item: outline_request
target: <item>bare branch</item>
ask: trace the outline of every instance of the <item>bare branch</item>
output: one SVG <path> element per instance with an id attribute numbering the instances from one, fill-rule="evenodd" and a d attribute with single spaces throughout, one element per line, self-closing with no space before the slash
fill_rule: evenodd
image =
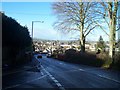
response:
<path id="1" fill-rule="evenodd" d="M 89 31 L 90 26 L 95 22 L 91 22 L 91 24 L 90 22 L 86 28 L 83 33 L 85 34 L 87 31 L 88 29 Z"/>
<path id="2" fill-rule="evenodd" d="M 107 30 L 104 30 L 102 26 L 96 22 L 95 22 L 105 33 L 105 34 L 109 36 L 109 34 L 105 31 Z"/>
<path id="3" fill-rule="evenodd" d="M 88 30 L 88 31 L 85 35 L 85 37 L 95 28 L 99 25 L 95 25 L 95 26 Z"/>

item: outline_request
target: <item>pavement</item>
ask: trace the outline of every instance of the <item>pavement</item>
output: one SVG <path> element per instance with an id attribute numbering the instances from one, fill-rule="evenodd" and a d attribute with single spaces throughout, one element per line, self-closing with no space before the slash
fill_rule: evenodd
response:
<path id="1" fill-rule="evenodd" d="M 38 88 L 42 89 L 49 88 L 60 90 L 63 90 L 75 88 L 96 88 L 102 88 L 108 89 L 106 88 L 116 89 L 120 89 L 120 73 L 119 71 L 105 70 L 101 68 L 99 68 L 83 65 L 74 64 L 57 60 L 56 59 L 48 58 L 47 58 L 45 54 L 43 54 L 41 59 L 40 57 L 38 60 L 37 55 L 34 55 L 34 59 L 33 60 L 30 64 L 26 65 L 20 69 L 9 73 L 3 73 L 2 77 L 3 81 L 2 83 L 3 89 L 20 88 Z"/>
<path id="2" fill-rule="evenodd" d="M 26 71 L 28 69 L 36 67 L 41 63 L 37 60 L 36 59 L 34 56 L 31 61 L 25 64 L 17 66 L 14 68 L 10 69 L 9 67 L 4 69 L 3 67 L 2 70 L 3 68 L 2 73 L 3 77 L 5 75 L 7 75 L 19 72 Z"/>

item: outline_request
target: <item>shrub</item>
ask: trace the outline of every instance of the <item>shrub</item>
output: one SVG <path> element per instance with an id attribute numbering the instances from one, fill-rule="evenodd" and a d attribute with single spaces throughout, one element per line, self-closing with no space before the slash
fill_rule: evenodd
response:
<path id="1" fill-rule="evenodd" d="M 13 66 L 14 66 L 16 65 L 17 67 L 17 63 L 21 62 L 25 62 L 26 58 L 25 59 L 24 55 L 25 52 L 22 53 L 24 54 L 19 54 L 19 52 L 23 51 L 22 50 L 27 48 L 27 51 L 31 51 L 32 47 L 32 40 L 29 34 L 28 28 L 26 26 L 22 26 L 15 20 L 10 17 L 9 17 L 2 13 L 2 28 L 3 26 L 2 31 L 2 49 L 3 47 L 2 52 L 3 52 L 2 57 L 5 59 L 2 59 L 6 61 L 3 61 L 2 65 L 3 63 L 3 65 L 7 63 L 6 62 Z M 17 60 L 16 58 L 17 56 Z"/>
<path id="2" fill-rule="evenodd" d="M 115 54 L 113 66 L 112 68 L 114 68 L 120 70 L 120 52 L 119 52 Z"/>
<path id="3" fill-rule="evenodd" d="M 96 55 L 97 57 L 97 59 L 101 60 L 103 63 L 102 67 L 105 68 L 109 68 L 111 63 L 112 63 L 112 62 L 111 58 L 110 58 L 108 53 L 106 53 L 102 52 L 102 53 Z"/>
<path id="4" fill-rule="evenodd" d="M 58 54 L 57 59 L 61 60 L 65 60 L 65 55 L 63 54 Z"/>
<path id="5" fill-rule="evenodd" d="M 66 58 L 66 60 L 70 60 L 67 62 L 70 62 L 80 64 L 88 65 L 93 66 L 98 66 L 96 67 L 100 66 L 99 67 L 103 65 L 103 61 L 98 59 L 96 59 L 96 55 L 91 53 L 84 53 L 78 52 L 75 50 L 70 50 L 72 49 L 68 50 L 65 52 Z"/>
<path id="6" fill-rule="evenodd" d="M 77 51 L 74 49 L 69 49 L 65 51 L 65 54 L 66 58 L 72 59 L 73 57 L 74 59 L 74 55 L 75 56 Z"/>

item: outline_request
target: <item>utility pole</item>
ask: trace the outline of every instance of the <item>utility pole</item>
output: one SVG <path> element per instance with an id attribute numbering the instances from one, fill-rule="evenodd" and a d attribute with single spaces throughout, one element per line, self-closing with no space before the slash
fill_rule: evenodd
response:
<path id="1" fill-rule="evenodd" d="M 44 23 L 44 21 L 32 21 L 32 40 L 33 38 L 33 27 L 35 22 Z"/>
<path id="2" fill-rule="evenodd" d="M 33 28 L 34 24 L 34 23 L 39 22 L 40 23 L 44 23 L 44 21 L 32 21 L 32 35 L 31 33 L 32 37 L 32 48 L 31 52 L 33 52 L 33 44 L 34 46 L 33 41 L 33 34 L 34 26 Z"/>

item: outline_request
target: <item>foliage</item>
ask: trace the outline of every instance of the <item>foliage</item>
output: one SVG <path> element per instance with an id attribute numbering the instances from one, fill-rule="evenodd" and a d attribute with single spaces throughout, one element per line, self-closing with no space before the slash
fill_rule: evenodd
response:
<path id="1" fill-rule="evenodd" d="M 70 59 L 75 55 L 77 51 L 74 49 L 69 49 L 65 51 L 65 53 L 66 57 Z"/>
<path id="2" fill-rule="evenodd" d="M 115 56 L 115 60 L 113 65 L 111 67 L 112 61 L 112 60 L 109 56 L 108 52 L 101 52 L 100 54 L 96 54 L 91 52 L 87 52 L 83 53 L 77 51 L 73 49 L 69 49 L 65 51 L 65 54 L 57 54 L 58 57 L 57 58 L 58 60 L 67 61 L 65 62 L 80 64 L 92 66 L 99 67 L 106 69 L 111 69 L 109 68 L 114 69 L 120 70 L 120 66 L 119 68 L 120 64 L 120 53 L 117 53 Z"/>
<path id="3" fill-rule="evenodd" d="M 12 64 L 14 63 L 14 65 L 17 61 L 16 62 L 16 57 L 20 57 L 23 58 L 21 57 L 25 55 L 20 56 L 22 55 L 19 53 L 23 53 L 22 54 L 26 52 L 26 51 L 30 51 L 32 48 L 32 41 L 28 31 L 28 28 L 24 26 L 22 26 L 15 20 L 10 17 L 9 17 L 2 13 L 2 46 L 3 50 L 2 48 L 3 56 L 3 63 L 6 62 L 8 62 Z M 23 59 L 21 59 L 21 62 L 22 62 Z"/>
<path id="4" fill-rule="evenodd" d="M 103 51 L 104 51 L 106 46 L 104 41 L 102 37 L 103 36 L 100 36 L 99 41 L 98 40 L 96 48 L 99 49 L 99 48 Z"/>
<path id="5" fill-rule="evenodd" d="M 110 58 L 108 53 L 103 52 L 99 54 L 97 54 L 97 59 L 101 60 L 102 62 L 103 60 L 103 63 L 101 67 L 105 68 L 109 68 L 112 62 L 111 58 Z"/>
<path id="6" fill-rule="evenodd" d="M 110 67 L 118 70 L 120 70 L 120 52 L 119 52 L 115 54 L 114 58 L 114 62 L 112 67 Z"/>
<path id="7" fill-rule="evenodd" d="M 120 18 L 119 17 L 119 13 L 118 15 L 119 11 L 118 13 L 119 4 L 118 6 L 119 2 L 118 0 L 115 0 L 111 2 L 100 2 L 100 5 L 99 5 L 101 8 L 101 10 L 96 12 L 100 13 L 98 14 L 101 15 L 101 19 L 103 19 L 103 22 L 106 22 L 104 23 L 108 25 L 107 26 L 109 30 L 110 33 L 108 34 L 101 24 L 99 24 L 101 29 L 109 36 L 109 41 L 110 39 L 109 44 L 110 44 L 109 47 L 110 48 L 109 51 L 109 55 L 113 60 L 114 58 L 115 53 L 115 49 L 116 35 L 116 31 L 120 29 L 119 24 L 118 22 Z M 103 25 L 105 26 L 106 28 L 106 25 Z"/>
<path id="8" fill-rule="evenodd" d="M 2 39 L 3 43 L 3 48 L 4 46 L 19 47 L 21 49 L 23 49 L 31 44 L 31 39 L 29 35 L 29 33 L 27 27 L 23 26 L 22 26 L 17 22 L 15 22 L 17 21 L 11 18 L 12 17 L 7 17 L 7 16 L 3 14 L 2 17 L 2 35 L 3 41 Z"/>
<path id="9" fill-rule="evenodd" d="M 86 2 L 88 3 L 84 2 L 56 2 L 58 3 L 54 3 L 53 6 L 53 10 L 55 14 L 55 16 L 56 14 L 58 18 L 57 22 L 55 22 L 54 26 L 59 30 L 65 33 L 68 33 L 74 30 L 74 31 L 78 31 L 80 34 L 80 39 L 81 51 L 84 52 L 85 52 L 85 41 L 86 37 L 93 29 L 97 27 L 96 23 L 94 22 L 98 20 L 96 16 L 96 13 L 93 11 L 96 9 L 97 3 L 93 2 Z"/>
<path id="10" fill-rule="evenodd" d="M 103 65 L 104 62 L 103 62 L 104 61 L 96 58 L 96 55 L 95 54 L 87 53 L 87 52 L 83 53 L 82 52 L 74 52 L 74 51 L 72 52 L 73 54 L 71 55 L 71 53 L 64 54 L 66 55 L 66 58 L 65 61 L 67 61 L 67 62 L 71 62 L 71 63 L 84 64 L 84 65 L 89 65 L 89 66 L 97 66 L 97 67 L 101 67 Z M 74 52 L 74 53 L 73 52 Z"/>

